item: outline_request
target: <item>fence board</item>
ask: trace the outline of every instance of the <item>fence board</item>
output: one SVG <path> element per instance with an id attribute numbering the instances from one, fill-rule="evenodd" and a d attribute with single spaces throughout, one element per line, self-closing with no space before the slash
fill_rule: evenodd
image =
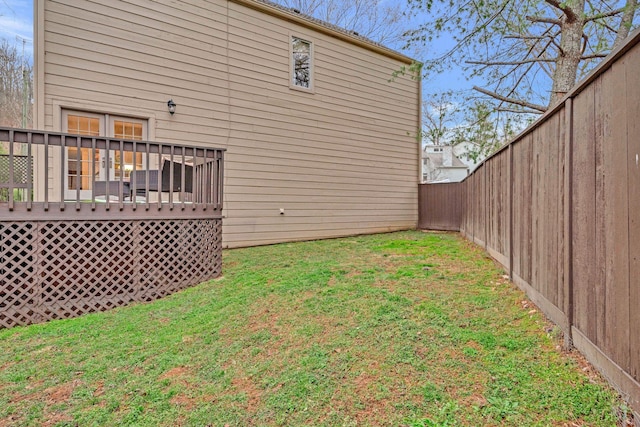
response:
<path id="1" fill-rule="evenodd" d="M 555 276 L 551 273 L 548 278 L 555 286 L 555 297 L 554 301 L 555 305 L 561 309 L 564 307 L 563 295 L 564 281 L 564 253 L 563 249 L 564 241 L 564 156 L 565 149 L 564 144 L 565 137 L 564 132 L 564 109 L 555 116 L 556 124 L 555 130 L 556 134 L 556 138 L 554 148 L 550 154 L 553 159 L 553 169 L 555 174 L 553 199 L 555 206 L 555 215 L 552 219 L 555 224 L 554 235 L 555 249 L 553 255 L 553 262 L 555 266 Z"/>
<path id="2" fill-rule="evenodd" d="M 545 177 L 546 172 L 544 160 L 544 153 L 546 142 L 544 138 L 544 131 L 548 124 L 546 123 L 532 132 L 532 142 L 531 146 L 532 150 L 531 201 L 531 244 L 532 248 L 531 255 L 531 277 L 527 282 L 536 290 L 546 296 L 546 290 L 545 282 L 541 276 L 544 272 L 545 267 L 544 249 L 544 219 L 547 209 L 543 202 L 546 182 Z"/>
<path id="3" fill-rule="evenodd" d="M 523 237 L 522 232 L 523 210 L 522 196 L 523 170 L 522 154 L 524 142 L 521 141 L 517 144 L 512 144 L 513 155 L 514 159 L 513 168 L 513 200 L 514 198 L 512 218 L 513 234 L 512 262 L 513 260 L 512 275 L 522 276 L 522 243 Z"/>
<path id="4" fill-rule="evenodd" d="M 629 230 L 629 277 L 631 281 L 629 300 L 630 308 L 630 322 L 628 327 L 632 332 L 630 336 L 630 374 L 636 381 L 640 381 L 640 334 L 637 329 L 640 324 L 640 311 L 638 307 L 640 303 L 640 159 L 640 75 L 640 45 L 636 45 L 629 54 L 625 65 L 626 85 L 624 89 L 627 95 L 626 99 L 627 117 L 628 164 Z M 624 256 L 624 252 L 619 255 Z"/>
<path id="5" fill-rule="evenodd" d="M 592 315 L 595 325 L 593 342 L 600 347 L 604 341 L 604 337 L 606 325 L 605 309 L 607 304 L 606 298 L 605 271 L 605 261 L 606 257 L 604 240 L 605 236 L 605 218 L 604 167 L 603 123 L 602 96 L 602 76 L 593 82 L 594 94 L 594 102 L 593 107 L 595 115 L 594 120 L 594 144 L 595 166 L 595 235 L 593 248 L 594 256 L 594 302 Z"/>
<path id="6" fill-rule="evenodd" d="M 573 174 L 573 208 L 574 212 L 573 243 L 574 252 L 573 261 L 575 312 L 574 316 L 575 326 L 579 328 L 587 338 L 595 342 L 595 315 L 589 311 L 593 308 L 594 297 L 595 254 L 593 250 L 595 235 L 595 161 L 594 114 L 593 110 L 594 94 L 593 86 L 589 86 L 574 99 L 574 117 L 580 117 L 579 121 L 575 121 L 573 146 L 574 162 L 572 166 Z"/>
<path id="7" fill-rule="evenodd" d="M 603 153 L 603 161 L 606 172 L 604 176 L 604 242 L 606 255 L 604 284 L 606 291 L 605 317 L 606 321 L 604 336 L 600 346 L 615 362 L 625 370 L 629 370 L 629 258 L 625 254 L 629 254 L 629 244 L 628 221 L 629 210 L 627 190 L 628 186 L 620 184 L 627 182 L 627 168 L 621 166 L 627 162 L 627 120 L 625 68 L 624 59 L 613 65 L 609 73 L 603 75 L 601 103 L 603 126 L 603 143 L 607 148 Z"/>
<path id="8" fill-rule="evenodd" d="M 560 131 L 560 115 L 555 115 L 546 123 L 544 137 L 544 150 L 541 154 L 544 160 L 545 167 L 543 176 L 545 187 L 543 202 L 543 210 L 544 220 L 542 221 L 544 242 L 540 247 L 540 255 L 544 262 L 545 267 L 541 269 L 546 298 L 559 308 L 560 307 L 558 299 L 558 276 L 559 262 L 558 237 L 561 233 L 560 220 L 562 216 L 561 207 L 561 201 L 558 197 L 559 190 L 562 186 L 561 175 L 558 168 L 560 153 L 559 147 Z"/>
<path id="9" fill-rule="evenodd" d="M 491 205 L 489 209 L 489 223 L 491 227 L 491 237 L 488 243 L 488 247 L 493 249 L 496 253 L 501 255 L 507 261 L 502 264 L 508 264 L 508 230 L 509 214 L 508 210 L 509 202 L 509 180 L 508 176 L 509 162 L 509 150 L 503 150 L 490 165 L 492 169 L 492 176 L 489 185 Z"/>
<path id="10" fill-rule="evenodd" d="M 532 257 L 532 166 L 532 136 L 528 135 L 523 142 L 521 146 L 521 158 L 522 174 L 520 201 L 522 209 L 520 222 L 521 232 L 521 238 L 520 242 L 521 247 L 520 268 L 520 275 L 521 279 L 528 283 L 531 283 Z"/>

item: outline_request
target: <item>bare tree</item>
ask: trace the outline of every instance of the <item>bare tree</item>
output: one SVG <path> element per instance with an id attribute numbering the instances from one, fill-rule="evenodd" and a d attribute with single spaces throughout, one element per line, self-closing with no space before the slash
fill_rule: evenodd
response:
<path id="1" fill-rule="evenodd" d="M 275 0 L 277 4 L 297 10 L 302 13 L 338 26 L 346 30 L 354 32 L 381 44 L 392 44 L 399 41 L 406 30 L 403 12 L 406 7 L 402 2 L 387 2 L 380 0 Z"/>
<path id="2" fill-rule="evenodd" d="M 462 104 L 454 100 L 452 92 L 448 91 L 446 92 L 422 95 L 424 99 L 422 107 L 423 120 L 422 121 L 422 139 L 426 144 L 433 145 L 447 145 L 452 144 L 455 140 L 457 128 L 463 119 L 462 114 Z"/>
<path id="3" fill-rule="evenodd" d="M 441 55 L 429 58 L 425 63 L 425 71 L 439 71 L 448 66 L 463 66 L 471 77 L 482 76 L 486 81 L 486 87 L 474 87 L 475 90 L 497 101 L 497 110 L 513 112 L 542 113 L 569 91 L 579 78 L 583 76 L 614 48 L 620 45 L 637 23 L 638 0 L 485 0 L 481 1 L 451 0 L 408 0 L 417 17 L 427 15 L 433 17 L 407 34 L 408 46 L 431 45 L 438 36 L 449 35 L 453 40 L 453 46 Z"/>
<path id="4" fill-rule="evenodd" d="M 5 40 L 0 41 L 0 125 L 12 127 L 30 127 L 32 118 L 30 102 L 31 96 L 32 66 L 25 62 L 22 57 L 18 54 L 17 48 Z"/>

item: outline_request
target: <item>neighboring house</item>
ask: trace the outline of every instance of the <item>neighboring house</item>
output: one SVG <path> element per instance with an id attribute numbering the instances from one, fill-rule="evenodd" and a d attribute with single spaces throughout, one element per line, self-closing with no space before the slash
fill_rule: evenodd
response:
<path id="1" fill-rule="evenodd" d="M 423 163 L 423 182 L 458 182 L 463 180 L 469 173 L 469 167 L 465 164 L 457 157 L 453 154 L 453 146 L 447 145 L 426 145 L 422 153 Z"/>
<path id="2" fill-rule="evenodd" d="M 470 154 L 478 150 L 478 145 L 474 143 L 468 141 L 464 141 L 453 145 L 453 154 L 463 163 L 469 167 L 469 173 L 471 173 L 483 159 L 482 160 L 477 153 L 474 157 Z"/>
<path id="3" fill-rule="evenodd" d="M 412 59 L 358 36 L 266 1 L 256 0 L 136 0 L 103 2 L 92 0 L 35 0 L 35 129 L 225 148 L 223 241 L 226 248 L 407 229 L 416 227 L 420 148 L 415 136 L 420 126 L 419 96 L 421 82 L 406 74 L 391 80 L 392 73 L 411 63 Z M 87 149 L 69 150 L 67 170 L 76 170 L 76 178 L 52 173 L 48 183 L 50 193 L 90 191 L 89 162 L 99 165 L 95 175 L 109 178 L 145 168 L 145 155 L 101 157 Z M 34 178 L 36 182 L 45 180 L 41 171 Z M 169 99 L 175 104 L 173 113 L 169 113 Z M 49 164 L 61 164 L 51 157 Z"/>

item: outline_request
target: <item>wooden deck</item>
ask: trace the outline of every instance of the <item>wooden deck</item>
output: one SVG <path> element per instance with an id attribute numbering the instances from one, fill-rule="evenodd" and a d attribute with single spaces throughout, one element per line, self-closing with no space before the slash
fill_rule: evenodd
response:
<path id="1" fill-rule="evenodd" d="M 0 154 L 0 327 L 11 327 L 109 309 L 135 301 L 149 301 L 221 275 L 222 184 L 224 150 L 137 141 L 127 141 L 15 129 L 0 129 L 0 140 L 4 153 Z M 144 159 L 142 170 L 135 164 L 116 178 L 112 176 L 100 177 L 97 162 L 110 156 Z M 85 174 L 78 167 L 75 176 L 69 171 L 82 162 Z M 75 158 L 68 158 L 68 147 L 74 148 Z M 81 148 L 85 153 L 90 162 L 80 158 Z"/>

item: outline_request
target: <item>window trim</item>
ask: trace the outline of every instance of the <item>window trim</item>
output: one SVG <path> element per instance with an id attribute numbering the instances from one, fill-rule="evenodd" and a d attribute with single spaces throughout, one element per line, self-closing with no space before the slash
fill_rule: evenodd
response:
<path id="1" fill-rule="evenodd" d="M 289 72 L 289 88 L 295 90 L 308 93 L 315 93 L 315 78 L 314 74 L 315 66 L 315 43 L 314 39 L 303 34 L 291 32 L 289 32 L 288 37 Z M 310 62 L 309 79 L 310 83 L 308 88 L 300 86 L 294 84 L 294 71 L 293 48 L 293 38 L 296 38 L 308 43 L 310 48 Z"/>

